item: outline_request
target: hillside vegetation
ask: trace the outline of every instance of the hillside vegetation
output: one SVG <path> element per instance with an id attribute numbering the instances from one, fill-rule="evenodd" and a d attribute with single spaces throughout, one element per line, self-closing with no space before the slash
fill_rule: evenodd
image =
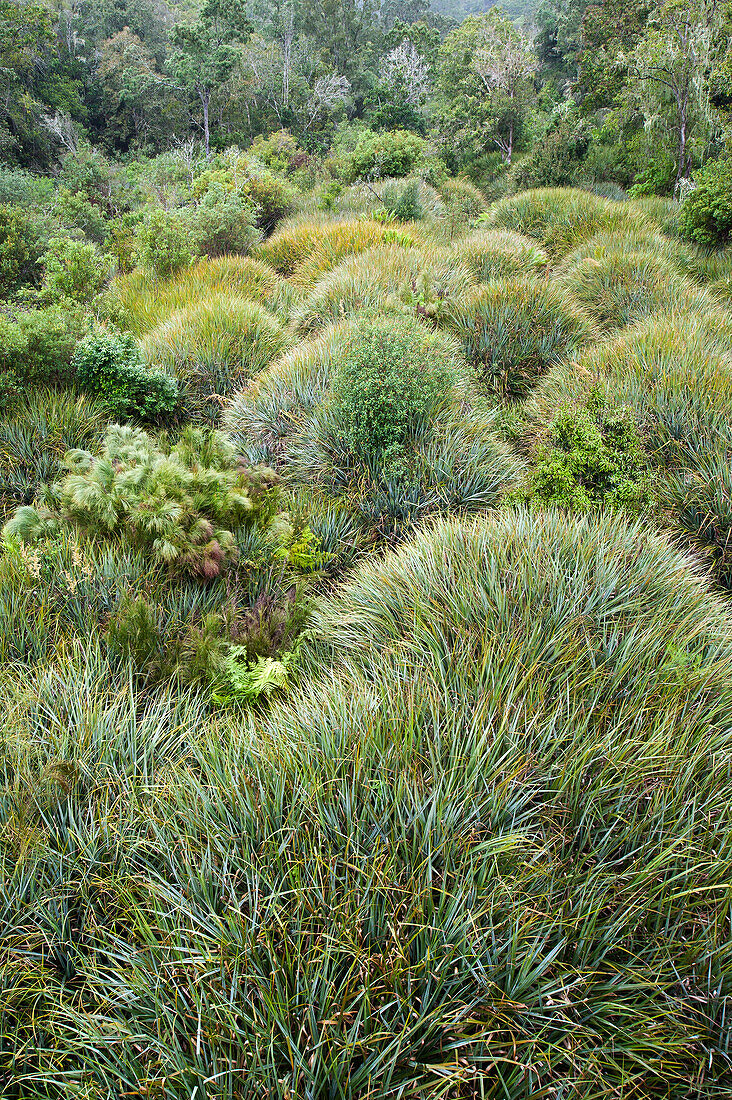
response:
<path id="1" fill-rule="evenodd" d="M 731 257 L 681 238 L 677 203 L 607 199 L 584 189 L 533 189 L 491 201 L 465 179 L 434 186 L 417 177 L 347 188 L 324 204 L 320 190 L 292 194 L 271 228 L 215 244 L 188 231 L 199 207 L 155 208 L 129 230 L 129 260 L 91 286 L 101 253 L 70 235 L 47 260 L 35 301 L 19 298 L 2 319 L 5 392 L 0 423 L 3 540 L 0 555 L 0 1094 L 18 1100 L 314 1098 L 721 1098 L 730 1088 L 732 788 L 732 316 L 724 289 Z M 230 152 L 221 171 L 248 180 L 257 166 Z M 401 218 L 387 204 L 406 194 Z"/>

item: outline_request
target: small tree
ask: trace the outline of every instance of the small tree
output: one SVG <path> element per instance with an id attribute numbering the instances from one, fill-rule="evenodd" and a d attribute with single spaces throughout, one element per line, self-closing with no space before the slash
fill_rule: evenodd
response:
<path id="1" fill-rule="evenodd" d="M 709 97 L 709 76 L 715 7 L 714 0 L 667 0 L 649 18 L 646 31 L 636 46 L 630 67 L 631 79 L 630 88 L 638 90 L 639 106 L 649 131 L 665 133 L 670 139 L 676 164 L 675 187 L 690 174 L 695 154 L 699 156 L 704 152 L 713 128 L 713 117 Z"/>

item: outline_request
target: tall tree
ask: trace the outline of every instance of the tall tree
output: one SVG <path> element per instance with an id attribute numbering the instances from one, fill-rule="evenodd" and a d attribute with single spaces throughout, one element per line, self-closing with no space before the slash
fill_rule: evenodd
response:
<path id="1" fill-rule="evenodd" d="M 640 90 L 639 103 L 649 131 L 666 136 L 672 144 L 676 163 L 675 183 L 690 175 L 695 156 L 701 158 L 709 140 L 713 127 L 713 112 L 710 105 L 709 80 L 711 53 L 717 10 L 715 0 L 666 0 L 649 17 L 646 31 L 636 46 L 630 71 L 634 79 L 630 88 Z"/>
<path id="2" fill-rule="evenodd" d="M 439 84 L 443 108 L 443 122 L 456 140 L 492 146 L 499 150 L 506 164 L 511 163 L 517 137 L 521 133 L 535 95 L 533 79 L 536 68 L 536 60 L 527 39 L 497 7 L 483 15 L 470 17 L 448 35 L 440 51 Z"/>
<path id="3" fill-rule="evenodd" d="M 206 156 L 210 156 L 210 124 L 209 109 L 213 92 L 227 81 L 232 74 L 239 58 L 241 45 L 249 36 L 251 28 L 247 13 L 245 0 L 205 0 L 197 20 L 190 23 L 178 23 L 171 36 L 173 51 L 169 59 L 168 67 L 176 82 L 183 91 L 199 100 L 202 108 L 202 123 Z"/>

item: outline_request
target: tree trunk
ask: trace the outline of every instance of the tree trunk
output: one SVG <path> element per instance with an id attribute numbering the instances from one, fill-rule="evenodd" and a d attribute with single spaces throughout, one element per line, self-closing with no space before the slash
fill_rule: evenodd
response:
<path id="1" fill-rule="evenodd" d="M 210 88 L 201 89 L 199 93 L 203 107 L 204 134 L 205 150 L 206 159 L 210 160 L 210 139 L 209 116 Z"/>

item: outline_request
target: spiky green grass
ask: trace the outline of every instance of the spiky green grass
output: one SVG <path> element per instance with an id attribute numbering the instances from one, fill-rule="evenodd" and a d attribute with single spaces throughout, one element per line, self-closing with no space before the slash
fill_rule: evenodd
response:
<path id="1" fill-rule="evenodd" d="M 547 265 L 549 259 L 543 249 L 530 239 L 510 230 L 477 230 L 456 245 L 453 250 L 457 260 L 466 266 L 478 282 L 487 282 L 491 279 L 534 275 Z"/>
<path id="2" fill-rule="evenodd" d="M 393 243 L 372 248 L 359 255 L 348 257 L 321 279 L 293 310 L 292 321 L 295 331 L 301 335 L 308 335 L 327 325 L 360 311 L 397 312 L 424 310 L 439 312 L 443 303 L 458 301 L 475 282 L 467 268 L 456 260 L 447 249 L 431 246 L 412 248 Z"/>
<path id="3" fill-rule="evenodd" d="M 189 307 L 179 310 L 145 336 L 141 343 L 143 355 L 148 364 L 165 369 L 177 377 L 187 392 L 191 409 L 198 414 L 215 418 L 219 401 L 235 390 L 284 351 L 289 342 L 286 332 L 276 317 L 256 302 L 226 294 L 212 294 Z"/>
<path id="4" fill-rule="evenodd" d="M 720 1097 L 729 1078 L 729 832 L 724 827 L 732 790 L 732 625 L 726 611 L 669 545 L 640 526 L 519 511 L 473 523 L 443 522 L 383 561 L 366 563 L 319 612 L 310 657 L 313 683 L 262 719 L 210 721 L 195 696 L 159 695 L 144 710 L 93 651 L 78 651 L 4 696 L 0 720 L 9 731 L 0 804 L 4 943 L 2 1014 L 6 1067 L 20 1097 L 110 1096 L 142 1088 L 172 1100 L 194 1093 L 223 1100 L 259 1095 L 527 1100 L 538 1095 Z"/>
<path id="5" fill-rule="evenodd" d="M 727 423 L 732 415 L 732 363 L 725 333 L 719 329 L 716 317 L 689 313 L 649 318 L 608 341 L 589 348 L 571 362 L 559 365 L 548 373 L 527 404 L 526 415 L 541 434 L 560 408 L 585 404 L 590 394 L 596 393 L 608 407 L 624 406 L 633 411 L 643 432 L 649 457 L 657 465 L 673 462 L 676 447 L 689 444 Z"/>
<path id="6" fill-rule="evenodd" d="M 109 412 L 104 402 L 71 391 L 43 388 L 26 392 L 0 420 L 0 516 L 20 505 L 31 503 L 42 482 L 52 482 L 59 474 L 64 454 L 70 449 L 94 447 L 101 438 L 109 418 Z"/>
<path id="7" fill-rule="evenodd" d="M 584 240 L 601 231 L 630 232 L 655 227 L 654 222 L 643 210 L 625 203 L 616 202 L 585 191 L 568 188 L 542 188 L 523 192 L 500 200 L 488 209 L 484 224 L 491 228 L 512 230 L 535 239 L 543 246 L 554 261 L 559 260 Z"/>
<path id="8" fill-rule="evenodd" d="M 248 257 L 236 256 L 224 256 L 214 259 L 202 259 L 170 280 L 157 280 L 140 271 L 115 279 L 109 290 L 105 307 L 110 316 L 120 325 L 138 337 L 142 337 L 178 311 L 191 308 L 212 295 L 230 295 L 255 301 L 285 319 L 295 297 L 292 287 L 266 264 Z"/>
<path id="9" fill-rule="evenodd" d="M 593 327 L 589 318 L 564 289 L 545 280 L 525 278 L 494 280 L 470 291 L 449 305 L 447 315 L 449 326 L 462 342 L 466 358 L 476 369 L 486 390 L 500 395 L 519 396 L 525 394 L 549 368 L 561 358 L 570 355 L 593 335 Z"/>

